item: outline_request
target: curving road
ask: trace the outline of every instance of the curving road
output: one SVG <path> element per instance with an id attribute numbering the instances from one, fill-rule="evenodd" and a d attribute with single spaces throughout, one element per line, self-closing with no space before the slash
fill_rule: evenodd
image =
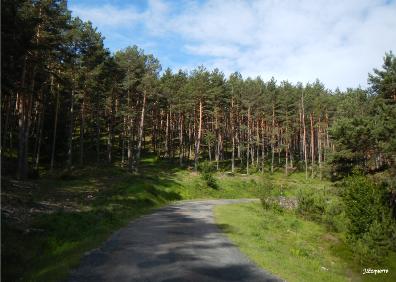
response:
<path id="1" fill-rule="evenodd" d="M 133 221 L 126 227 L 117 232 L 101 247 L 92 251 L 83 258 L 79 267 L 69 277 L 69 282 L 108 281 L 160 281 L 165 282 L 192 281 L 280 281 L 279 279 L 263 271 L 247 259 L 227 238 L 215 224 L 212 210 L 215 205 L 254 201 L 250 199 L 234 200 L 183 201 L 157 210 L 153 213 Z"/>

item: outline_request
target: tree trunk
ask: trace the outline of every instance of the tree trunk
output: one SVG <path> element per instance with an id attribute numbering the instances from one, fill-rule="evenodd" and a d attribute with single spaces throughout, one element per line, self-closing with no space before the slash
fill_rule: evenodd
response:
<path id="1" fill-rule="evenodd" d="M 107 160 L 110 165 L 112 162 L 112 152 L 114 133 L 113 126 L 114 128 L 114 122 L 115 108 L 114 89 L 112 89 L 111 94 L 111 103 L 109 116 L 108 123 L 108 133 L 107 152 Z"/>
<path id="2" fill-rule="evenodd" d="M 321 135 L 322 137 L 321 130 L 321 120 L 319 115 L 318 126 L 318 156 L 319 172 L 320 176 L 320 180 L 322 180 L 322 146 Z"/>
<path id="3" fill-rule="evenodd" d="M 27 62 L 27 56 L 25 56 L 23 68 L 21 78 L 21 83 L 20 92 L 17 93 L 17 101 L 18 123 L 18 137 L 19 141 L 18 148 L 18 167 L 17 178 L 22 179 L 27 177 L 27 148 L 28 141 L 26 140 L 27 118 L 27 99 L 26 95 L 25 85 Z"/>
<path id="4" fill-rule="evenodd" d="M 302 94 L 301 99 L 302 117 L 303 135 L 303 148 L 305 165 L 305 169 L 306 179 L 308 179 L 308 172 L 307 157 L 307 153 L 306 136 L 306 131 L 305 118 L 304 101 L 304 94 Z"/>
<path id="5" fill-rule="evenodd" d="M 127 136 L 126 131 L 127 127 L 126 122 L 127 124 L 127 119 L 124 115 L 123 121 L 123 125 L 122 138 L 122 142 L 121 159 L 121 163 L 124 168 L 125 162 L 125 140 Z"/>
<path id="6" fill-rule="evenodd" d="M 80 120 L 81 118 L 80 131 L 80 165 L 82 166 L 84 162 L 84 139 L 85 121 L 85 93 L 82 95 L 84 95 L 81 107 Z"/>
<path id="7" fill-rule="evenodd" d="M 143 138 L 144 122 L 145 115 L 146 97 L 146 91 L 144 91 L 142 107 L 140 120 L 139 129 L 137 152 L 136 157 L 136 161 L 138 162 L 140 161 L 142 142 Z"/>
<path id="8" fill-rule="evenodd" d="M 165 157 L 168 157 L 169 159 L 169 130 L 170 116 L 169 111 L 167 111 L 166 116 L 166 126 L 165 143 Z"/>
<path id="9" fill-rule="evenodd" d="M 247 146 L 246 155 L 247 159 L 246 164 L 246 173 L 249 174 L 249 163 L 250 145 L 250 133 L 251 135 L 250 128 L 250 106 L 248 107 L 247 126 Z"/>
<path id="10" fill-rule="evenodd" d="M 325 118 L 325 125 L 326 141 L 324 151 L 323 157 L 323 161 L 326 162 L 327 158 L 327 151 L 330 147 L 329 138 L 328 129 L 329 125 L 329 121 L 327 112 L 326 111 Z"/>
<path id="11" fill-rule="evenodd" d="M 95 120 L 96 130 L 96 163 L 99 164 L 100 158 L 100 130 L 99 117 L 99 113 L 97 113 L 96 116 Z"/>
<path id="12" fill-rule="evenodd" d="M 260 140 L 259 131 L 260 133 L 259 126 L 259 121 L 257 118 L 256 125 L 256 166 L 258 169 L 259 165 L 259 154 L 260 144 Z"/>
<path id="13" fill-rule="evenodd" d="M 180 114 L 179 123 L 179 165 L 182 166 L 183 166 L 183 114 Z"/>
<path id="14" fill-rule="evenodd" d="M 127 103 L 128 107 L 127 112 L 128 110 L 127 119 L 127 149 L 128 167 L 129 171 L 132 171 L 134 163 L 133 162 L 133 120 L 131 100 L 130 94 L 130 90 L 128 88 L 127 95 Z"/>
<path id="15" fill-rule="evenodd" d="M 314 129 L 313 118 L 313 114 L 311 111 L 310 116 L 310 123 L 311 147 L 311 175 L 312 179 L 314 177 L 314 173 L 315 157 L 315 147 L 314 140 L 315 142 L 314 135 Z"/>
<path id="16" fill-rule="evenodd" d="M 51 160 L 50 169 L 51 173 L 53 171 L 54 163 L 55 152 L 56 144 L 57 126 L 58 121 L 59 103 L 59 98 L 60 86 L 58 81 L 56 95 L 55 115 L 54 123 L 53 138 L 51 156 Z M 52 79 L 53 81 L 53 76 Z M 53 83 L 52 81 L 51 83 Z"/>
<path id="17" fill-rule="evenodd" d="M 2 149 L 3 150 L 5 146 L 7 138 L 7 134 L 11 131 L 8 130 L 10 117 L 11 114 L 12 102 L 13 93 L 11 93 L 8 98 L 8 100 L 9 101 L 5 102 L 6 111 L 4 125 L 1 129 L 3 132 L 1 145 Z"/>
<path id="18" fill-rule="evenodd" d="M 285 175 L 288 176 L 288 144 L 286 144 L 285 149 Z"/>
<path id="19" fill-rule="evenodd" d="M 199 120 L 198 133 L 196 137 L 195 143 L 194 162 L 194 166 L 196 172 L 198 169 L 198 161 L 199 155 L 200 143 L 202 131 L 202 126 L 203 110 L 202 101 L 200 98 L 199 103 Z"/>
<path id="20" fill-rule="evenodd" d="M 41 97 L 42 103 L 40 116 L 39 121 L 38 137 L 36 150 L 35 161 L 35 170 L 39 170 L 38 169 L 40 158 L 41 147 L 42 139 L 44 124 L 44 120 L 45 114 L 44 116 L 45 110 L 45 106 L 44 95 L 42 91 L 41 92 Z"/>
<path id="21" fill-rule="evenodd" d="M 190 163 L 190 161 L 192 153 L 192 147 L 191 143 L 192 138 L 191 121 L 189 118 L 188 129 L 188 144 L 189 142 L 188 154 L 187 158 L 189 163 Z"/>
<path id="22" fill-rule="evenodd" d="M 230 121 L 231 126 L 232 144 L 232 154 L 231 158 L 232 172 L 233 174 L 235 170 L 235 137 L 234 120 L 233 114 L 234 108 L 234 100 L 232 96 L 231 104 Z"/>
<path id="23" fill-rule="evenodd" d="M 274 153 L 275 141 L 275 107 L 273 103 L 272 108 L 272 122 L 271 139 L 271 174 L 274 172 L 274 157 L 275 151 Z"/>
<path id="24" fill-rule="evenodd" d="M 263 117 L 261 126 L 262 140 L 261 138 L 262 142 L 262 153 L 261 151 L 262 159 L 262 165 L 261 172 L 264 173 L 265 165 L 265 122 Z"/>
<path id="25" fill-rule="evenodd" d="M 70 115 L 69 120 L 69 132 L 68 141 L 67 164 L 69 169 L 71 169 L 72 163 L 72 153 L 73 141 L 74 121 L 74 80 L 73 78 L 72 86 L 70 106 L 69 115 Z"/>
<path id="26" fill-rule="evenodd" d="M 215 123 L 216 141 L 217 139 L 216 146 L 215 156 L 216 164 L 216 169 L 219 170 L 219 162 L 220 152 L 221 136 L 219 130 L 218 117 L 218 113 L 216 109 L 215 116 Z"/>

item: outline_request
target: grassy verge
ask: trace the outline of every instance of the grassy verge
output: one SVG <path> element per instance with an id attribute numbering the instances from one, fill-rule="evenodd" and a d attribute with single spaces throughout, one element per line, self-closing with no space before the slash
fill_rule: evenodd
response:
<path id="1" fill-rule="evenodd" d="M 241 249 L 247 255 L 260 266 L 279 277 L 288 281 L 347 281 L 352 278 L 356 278 L 356 274 L 349 271 L 346 262 L 334 254 L 332 249 L 334 245 L 342 244 L 338 238 L 331 233 L 327 233 L 324 227 L 316 223 L 301 219 L 290 213 L 276 213 L 262 209 L 261 205 L 257 203 L 244 204 L 221 206 L 216 207 L 215 214 L 219 226 L 226 226 L 225 231 L 229 236 Z"/>
<path id="2" fill-rule="evenodd" d="M 153 159 L 145 159 L 138 174 L 132 174 L 116 166 L 88 167 L 50 176 L 46 176 L 39 180 L 20 183 L 4 180 L 2 190 L 2 202 L 7 214 L 2 213 L 2 281 L 15 281 L 19 279 L 26 281 L 58 281 L 64 279 L 71 268 L 77 266 L 82 255 L 87 251 L 99 245 L 114 231 L 126 225 L 128 221 L 153 209 L 177 200 L 190 199 L 257 197 L 264 186 L 258 184 L 254 177 L 218 175 L 219 187 L 215 189 L 209 188 L 197 174 L 188 170 L 182 170 L 166 162 L 158 162 Z"/>
<path id="3" fill-rule="evenodd" d="M 218 206 L 215 210 L 216 221 L 224 230 L 233 242 L 240 247 L 242 251 L 261 267 L 288 281 L 396 281 L 396 254 L 391 252 L 379 267 L 373 261 L 370 265 L 362 266 L 356 259 L 355 252 L 347 245 L 345 236 L 345 218 L 342 212 L 340 193 L 340 188 L 333 185 L 329 182 L 316 179 L 306 179 L 303 173 L 295 173 L 286 177 L 282 174 L 277 173 L 264 176 L 261 181 L 266 181 L 268 188 L 265 192 L 264 198 L 283 198 L 301 200 L 301 195 L 304 195 L 304 205 L 298 207 L 298 211 L 284 209 L 277 204 L 273 206 L 254 203 L 233 205 Z M 389 269 L 388 274 L 362 274 L 364 268 L 381 269 Z"/>

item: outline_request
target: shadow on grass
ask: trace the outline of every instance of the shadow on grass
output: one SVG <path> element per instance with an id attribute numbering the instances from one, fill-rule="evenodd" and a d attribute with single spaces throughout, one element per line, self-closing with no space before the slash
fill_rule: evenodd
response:
<path id="1" fill-rule="evenodd" d="M 173 201 L 182 199 L 180 195 L 172 190 L 178 185 L 173 178 L 179 168 L 162 162 L 143 163 L 139 173 L 133 174 L 119 167 L 111 166 L 87 167 L 33 181 L 34 187 L 29 189 L 29 200 L 21 202 L 21 208 L 29 219 L 28 228 L 20 228 L 19 222 L 10 220 L 2 214 L 2 281 L 16 281 L 20 279 L 31 281 L 56 281 L 63 278 L 68 273 L 69 269 L 77 264 L 82 254 L 97 245 L 105 239 L 115 230 L 127 224 L 132 218 L 146 213 L 154 208 Z M 9 186 L 6 190 L 9 196 L 18 199 L 19 190 Z M 32 207 L 40 207 L 37 212 L 33 213 Z M 15 199 L 14 204 L 19 202 Z"/>

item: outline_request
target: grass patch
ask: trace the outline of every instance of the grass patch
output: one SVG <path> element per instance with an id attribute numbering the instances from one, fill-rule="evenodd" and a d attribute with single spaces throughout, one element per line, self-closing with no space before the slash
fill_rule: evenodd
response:
<path id="1" fill-rule="evenodd" d="M 230 177 L 219 174 L 214 175 L 219 184 L 218 189 L 210 188 L 198 174 L 185 169 L 181 169 L 166 161 L 159 161 L 153 158 L 142 159 L 139 173 L 132 174 L 121 168 L 114 166 L 90 167 L 75 169 L 70 172 L 61 171 L 43 178 L 18 185 L 30 185 L 25 189 L 3 181 L 2 203 L 17 213 L 23 222 L 2 215 L 2 281 L 58 281 L 64 279 L 72 268 L 77 266 L 82 255 L 87 251 L 98 246 L 116 230 L 126 225 L 131 219 L 149 212 L 153 209 L 178 200 L 192 199 L 239 198 L 256 198 L 264 187 L 256 184 L 255 176 L 236 176 Z"/>
<path id="2" fill-rule="evenodd" d="M 75 169 L 70 172 L 62 171 L 13 187 L 8 180 L 3 180 L 2 195 L 3 208 L 16 209 L 21 215 L 16 221 L 2 213 L 2 281 L 62 281 L 72 268 L 76 267 L 84 253 L 98 246 L 116 230 L 124 226 L 132 219 L 149 212 L 153 209 L 178 200 L 203 199 L 218 199 L 259 198 L 271 191 L 272 196 L 297 197 L 301 190 L 319 192 L 328 200 L 334 199 L 333 187 L 329 182 L 316 179 L 305 179 L 304 173 L 293 173 L 286 177 L 282 172 L 246 175 L 218 172 L 212 173 L 217 185 L 216 189 L 209 187 L 207 182 L 199 174 L 187 169 L 180 169 L 174 164 L 151 157 L 143 159 L 138 173 L 132 174 L 117 166 L 88 167 Z M 305 262 L 304 275 L 313 271 L 313 276 L 301 281 L 323 277 L 329 281 L 351 277 L 359 279 L 360 268 L 347 269 L 346 265 L 353 265 L 352 259 L 346 262 L 338 257 L 351 258 L 351 252 L 336 235 L 327 232 L 322 225 L 305 220 L 289 213 L 274 214 L 272 210 L 264 211 L 258 205 L 220 206 L 225 214 L 223 218 L 231 227 L 226 231 L 240 241 L 243 251 L 257 258 L 264 257 L 263 262 L 273 264 L 273 269 L 262 265 L 267 269 L 273 271 L 287 269 L 292 281 L 300 281 L 295 279 L 295 272 L 304 273 L 299 269 L 301 260 Z M 396 257 L 389 257 L 389 270 L 395 270 Z M 285 240 L 289 246 L 280 250 L 276 249 L 282 246 Z M 237 209 L 234 213 L 224 212 L 228 209 Z M 374 277 L 365 275 L 368 280 Z M 322 270 L 322 266 L 330 270 Z"/>
<path id="3" fill-rule="evenodd" d="M 333 254 L 332 250 L 333 244 L 342 244 L 340 240 L 331 233 L 327 233 L 325 227 L 310 221 L 304 220 L 291 213 L 275 213 L 269 210 L 262 209 L 261 205 L 256 203 L 216 206 L 215 211 L 216 220 L 221 225 L 227 224 L 232 226 L 225 231 L 228 235 L 241 249 L 247 255 L 260 266 L 277 276 L 288 281 L 347 281 L 357 275 L 349 272 L 345 261 Z"/>
<path id="4" fill-rule="evenodd" d="M 352 252 L 346 245 L 342 234 L 329 232 L 325 226 L 302 218 L 290 212 L 278 213 L 272 210 L 264 210 L 259 203 L 249 203 L 245 204 L 239 204 L 216 206 L 215 211 L 216 222 L 221 226 L 229 226 L 224 231 L 239 248 L 258 265 L 277 276 L 288 281 L 396 281 L 395 253 L 390 254 L 383 268 L 389 269 L 389 274 L 362 275 L 363 269 L 354 261 Z M 378 267 L 368 266 L 374 269 Z"/>

